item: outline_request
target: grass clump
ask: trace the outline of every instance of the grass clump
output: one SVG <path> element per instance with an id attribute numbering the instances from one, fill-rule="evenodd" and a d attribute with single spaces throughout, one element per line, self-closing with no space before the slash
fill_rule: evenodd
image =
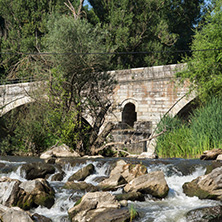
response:
<path id="1" fill-rule="evenodd" d="M 209 150 L 215 148 L 222 148 L 222 100 L 218 98 L 212 98 L 209 102 L 203 105 L 198 108 L 189 116 L 188 121 L 183 121 L 176 117 L 169 116 L 165 116 L 158 125 L 157 131 L 160 132 L 164 129 L 167 129 L 166 133 L 163 134 L 157 138 L 157 144 L 156 151 L 159 157 L 164 157 L 171 158 L 175 157 L 184 158 L 195 158 L 200 156 L 204 150 Z"/>

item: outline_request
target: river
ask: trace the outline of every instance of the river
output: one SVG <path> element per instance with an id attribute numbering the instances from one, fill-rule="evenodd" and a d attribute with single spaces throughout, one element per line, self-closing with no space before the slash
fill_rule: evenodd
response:
<path id="1" fill-rule="evenodd" d="M 141 160 L 125 158 L 125 162 L 142 163 L 147 167 L 148 172 L 160 170 L 164 172 L 167 183 L 170 189 L 167 197 L 162 200 L 154 200 L 147 196 L 146 201 L 142 202 L 128 202 L 128 206 L 133 205 L 133 208 L 139 212 L 141 217 L 135 221 L 140 222 L 185 222 L 186 220 L 184 216 L 189 210 L 201 207 L 220 205 L 219 201 L 207 200 L 201 200 L 196 197 L 189 197 L 184 194 L 182 190 L 182 185 L 205 173 L 206 167 L 207 165 L 211 164 L 211 161 L 206 161 L 182 159 L 173 159 Z M 80 161 L 74 168 L 68 163 L 63 166 L 63 170 L 65 173 L 64 179 L 60 182 L 52 182 L 49 176 L 48 181 L 55 190 L 56 192 L 56 199 L 55 203 L 51 209 L 40 207 L 31 210 L 31 213 L 37 213 L 50 218 L 55 222 L 69 222 L 67 210 L 72 207 L 77 199 L 85 193 L 75 192 L 61 188 L 72 174 L 89 163 L 93 163 L 96 170 L 94 174 L 86 178 L 85 181 L 94 185 L 98 185 L 95 181 L 96 177 L 104 176 L 108 174 L 110 165 L 119 158 L 104 158 L 102 159 L 89 159 L 84 161 Z M 0 168 L 0 175 L 1 177 L 5 176 L 22 181 L 26 180 L 20 171 L 20 167 L 23 163 L 42 161 L 38 158 L 24 157 L 0 157 L 0 163 L 4 163 L 4 167 Z M 116 193 L 121 193 L 122 189 L 116 191 Z"/>

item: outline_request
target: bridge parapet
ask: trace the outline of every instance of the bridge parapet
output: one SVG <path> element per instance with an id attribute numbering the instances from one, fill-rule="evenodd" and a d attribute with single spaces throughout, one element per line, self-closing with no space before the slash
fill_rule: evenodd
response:
<path id="1" fill-rule="evenodd" d="M 125 82 L 136 81 L 141 81 L 156 80 L 160 79 L 165 78 L 165 79 L 170 78 L 172 79 L 176 71 L 181 71 L 181 69 L 185 67 L 185 64 L 174 64 L 172 65 L 157 66 L 151 67 L 136 68 L 132 69 L 122 70 L 111 71 L 111 74 L 115 74 L 116 77 L 119 83 Z"/>

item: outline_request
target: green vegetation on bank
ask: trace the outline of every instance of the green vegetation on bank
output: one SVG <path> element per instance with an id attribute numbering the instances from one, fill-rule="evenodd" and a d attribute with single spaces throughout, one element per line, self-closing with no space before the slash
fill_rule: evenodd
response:
<path id="1" fill-rule="evenodd" d="M 158 132 L 160 132 L 164 129 L 168 130 L 162 135 L 157 138 L 157 154 L 161 157 L 171 157 L 192 158 L 199 157 L 205 150 L 209 150 L 215 148 L 222 148 L 222 100 L 217 98 L 213 98 L 205 104 L 196 109 L 193 113 L 189 115 L 188 121 L 183 121 L 177 117 L 172 117 L 168 116 L 164 117 L 158 126 Z"/>

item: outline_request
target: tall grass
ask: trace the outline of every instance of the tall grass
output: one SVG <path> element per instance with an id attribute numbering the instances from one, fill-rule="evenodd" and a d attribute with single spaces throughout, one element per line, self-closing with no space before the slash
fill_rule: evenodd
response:
<path id="1" fill-rule="evenodd" d="M 158 132 L 161 132 L 164 128 L 167 129 L 167 132 L 157 138 L 157 145 L 156 150 L 157 154 L 161 157 L 166 157 L 170 158 L 174 157 L 187 158 L 192 158 L 199 157 L 203 151 L 215 148 L 222 148 L 222 100 L 216 98 L 212 98 L 208 103 L 201 107 L 195 110 L 191 116 L 189 122 L 182 122 L 178 117 L 174 117 L 167 116 L 163 118 L 158 126 Z"/>
<path id="2" fill-rule="evenodd" d="M 221 148 L 222 146 L 222 100 L 218 98 L 212 98 L 205 106 L 201 107 L 194 112 L 190 119 L 191 121 L 190 127 L 191 133 L 191 137 L 192 145 L 201 152 L 205 150 L 211 149 L 214 148 Z"/>

